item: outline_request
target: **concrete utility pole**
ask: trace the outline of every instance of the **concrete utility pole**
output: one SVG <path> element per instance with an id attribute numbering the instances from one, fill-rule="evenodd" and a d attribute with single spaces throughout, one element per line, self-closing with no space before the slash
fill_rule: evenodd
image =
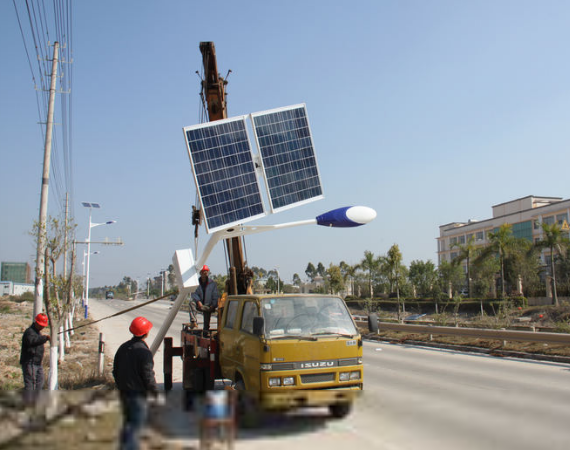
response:
<path id="1" fill-rule="evenodd" d="M 35 285 L 34 306 L 34 310 L 33 317 L 42 312 L 43 308 L 43 286 L 44 264 L 46 222 L 47 221 L 48 194 L 52 138 L 54 109 L 56 88 L 59 43 L 55 41 L 54 46 L 54 54 L 52 62 L 51 84 L 50 89 L 46 130 L 44 156 L 41 196 L 38 230 Z"/>

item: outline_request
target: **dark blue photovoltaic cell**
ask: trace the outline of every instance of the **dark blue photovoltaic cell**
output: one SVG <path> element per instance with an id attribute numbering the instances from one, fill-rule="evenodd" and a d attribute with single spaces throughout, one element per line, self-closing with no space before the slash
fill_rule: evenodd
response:
<path id="1" fill-rule="evenodd" d="M 253 123 L 265 171 L 269 192 L 270 201 L 274 210 L 319 197 L 323 194 L 305 108 L 302 106 L 253 116 Z"/>
<path id="2" fill-rule="evenodd" d="M 202 203 L 205 220 L 209 231 L 231 224 L 239 223 L 253 217 L 265 214 L 249 143 L 245 126 L 245 119 L 240 119 L 219 124 L 209 123 L 201 127 L 193 127 L 185 130 L 192 163 L 199 193 Z"/>

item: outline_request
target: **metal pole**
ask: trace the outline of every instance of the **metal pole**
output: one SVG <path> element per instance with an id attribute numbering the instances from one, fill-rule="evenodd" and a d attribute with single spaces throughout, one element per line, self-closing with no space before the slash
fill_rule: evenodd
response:
<path id="1" fill-rule="evenodd" d="M 87 319 L 88 317 L 89 289 L 89 280 L 90 258 L 91 228 L 92 228 L 91 223 L 91 216 L 92 208 L 89 208 L 90 211 L 89 216 L 89 227 L 87 241 L 87 260 L 86 267 L 85 290 L 85 311 L 84 318 Z"/>
<path id="2" fill-rule="evenodd" d="M 43 308 L 43 289 L 42 282 L 44 271 L 43 265 L 44 263 L 45 238 L 44 232 L 46 228 L 48 200 L 49 180 L 51 152 L 53 125 L 54 108 L 57 76 L 58 52 L 59 46 L 58 42 L 54 42 L 54 54 L 52 62 L 52 67 L 51 80 L 46 131 L 42 183 L 38 230 L 35 285 L 34 298 L 34 310 L 33 317 L 42 312 Z"/>

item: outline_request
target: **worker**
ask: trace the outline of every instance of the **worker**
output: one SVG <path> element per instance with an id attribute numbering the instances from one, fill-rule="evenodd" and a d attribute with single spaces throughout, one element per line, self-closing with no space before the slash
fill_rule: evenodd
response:
<path id="1" fill-rule="evenodd" d="M 41 313 L 36 316 L 34 321 L 30 327 L 26 329 L 23 335 L 20 359 L 20 364 L 22 367 L 24 383 L 24 402 L 28 405 L 34 404 L 37 400 L 39 393 L 42 389 L 44 384 L 44 374 L 42 366 L 42 362 L 44 353 L 44 344 L 50 340 L 50 335 L 41 335 L 41 331 L 48 325 L 48 315 Z"/>
<path id="2" fill-rule="evenodd" d="M 155 399 L 159 395 L 155 378 L 153 356 L 145 340 L 153 325 L 146 317 L 136 317 L 132 322 L 129 329 L 133 336 L 130 340 L 122 344 L 117 351 L 114 358 L 113 374 L 119 394 L 123 418 L 123 424 L 120 435 L 120 450 L 139 449 L 140 436 L 147 419 L 148 411 L 147 397 L 150 393 Z"/>
<path id="3" fill-rule="evenodd" d="M 196 322 L 196 316 L 195 311 L 197 310 L 202 312 L 204 317 L 204 323 L 203 330 L 208 332 L 209 328 L 211 314 L 217 309 L 219 294 L 217 285 L 215 281 L 209 279 L 209 275 L 210 271 L 208 266 L 204 265 L 200 271 L 199 285 L 193 293 L 192 292 L 190 303 L 190 318 L 192 326 L 194 326 Z"/>

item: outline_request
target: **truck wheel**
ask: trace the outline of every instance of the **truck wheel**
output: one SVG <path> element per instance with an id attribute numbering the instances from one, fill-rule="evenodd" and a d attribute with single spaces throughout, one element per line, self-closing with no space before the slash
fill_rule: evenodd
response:
<path id="1" fill-rule="evenodd" d="M 338 403 L 330 405 L 329 406 L 329 410 L 332 417 L 337 418 L 343 418 L 347 416 L 351 411 L 352 407 L 351 403 Z"/>
<path id="2" fill-rule="evenodd" d="M 256 428 L 259 424 L 259 414 L 257 402 L 255 400 L 251 395 L 247 393 L 243 380 L 239 380 L 236 384 L 235 387 L 238 392 L 237 414 L 239 423 L 243 428 Z"/>

